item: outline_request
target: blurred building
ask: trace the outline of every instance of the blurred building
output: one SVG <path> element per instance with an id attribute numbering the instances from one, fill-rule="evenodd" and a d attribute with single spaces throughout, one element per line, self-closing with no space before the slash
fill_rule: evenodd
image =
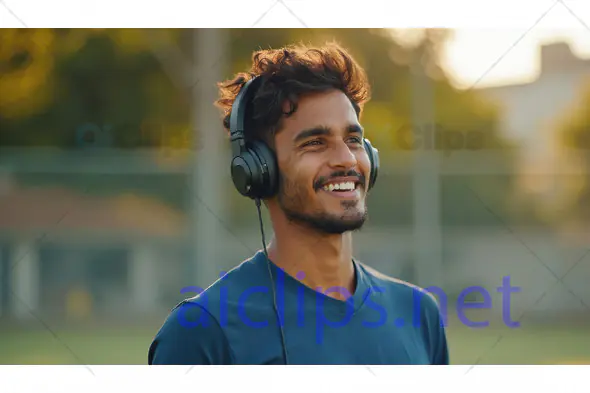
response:
<path id="1" fill-rule="evenodd" d="M 109 176 L 126 174 L 131 177 L 137 172 L 150 171 L 151 155 L 144 152 L 124 153 L 103 153 L 96 156 L 90 151 L 84 152 L 86 160 L 80 161 L 80 152 L 60 153 L 58 163 L 43 154 L 44 149 L 4 149 L 0 166 L 18 168 L 12 172 L 5 168 L 0 179 L 0 316 L 31 320 L 31 312 L 49 319 L 86 319 L 92 316 L 109 315 L 113 317 L 133 316 L 157 308 L 158 303 L 168 304 L 177 297 L 166 290 L 166 282 L 172 287 L 186 276 L 187 256 L 186 218 L 180 212 L 153 198 L 115 189 L 104 187 L 111 195 L 91 196 L 78 187 L 58 186 L 25 186 L 16 181 L 17 177 L 35 176 L 47 179 L 54 184 L 66 179 L 68 183 L 75 184 L 72 178 L 77 176 L 89 177 L 93 175 L 108 181 Z M 171 173 L 176 168 L 168 168 Z"/>
<path id="2" fill-rule="evenodd" d="M 557 156 L 558 145 L 557 138 L 558 129 L 567 111 L 575 105 L 583 90 L 590 88 L 590 60 L 577 57 L 566 42 L 558 42 L 544 45 L 539 48 L 540 73 L 536 79 L 529 83 L 498 86 L 478 90 L 501 106 L 501 127 L 504 134 L 511 139 L 519 142 L 523 149 L 519 158 L 522 172 L 520 183 L 521 191 L 525 193 L 534 192 L 551 199 L 556 191 L 554 177 L 561 175 L 560 170 L 566 171 L 563 166 L 558 167 Z"/>

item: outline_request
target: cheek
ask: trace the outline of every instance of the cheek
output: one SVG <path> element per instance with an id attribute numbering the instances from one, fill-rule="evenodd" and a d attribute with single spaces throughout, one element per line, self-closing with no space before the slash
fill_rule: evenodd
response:
<path id="1" fill-rule="evenodd" d="M 359 167 L 362 172 L 367 178 L 370 176 L 371 168 L 370 160 L 368 154 L 364 150 L 357 155 L 357 160 Z"/>
<path id="2" fill-rule="evenodd" d="M 295 182 L 297 187 L 304 189 L 306 188 L 313 189 L 313 185 L 317 178 L 318 170 L 321 166 L 321 163 L 316 159 L 310 155 L 306 156 L 298 157 L 287 162 L 282 163 L 281 168 L 282 166 L 284 172 L 288 177 L 291 182 Z"/>
<path id="3" fill-rule="evenodd" d="M 286 163 L 279 166 L 281 173 L 283 187 L 289 190 L 299 193 L 305 193 L 309 190 L 313 190 L 314 176 L 309 170 L 309 169 L 299 163 Z"/>

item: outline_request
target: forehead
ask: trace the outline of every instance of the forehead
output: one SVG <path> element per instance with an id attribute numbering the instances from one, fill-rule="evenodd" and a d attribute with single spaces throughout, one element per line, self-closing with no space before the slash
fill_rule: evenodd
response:
<path id="1" fill-rule="evenodd" d="M 301 130 L 319 126 L 330 128 L 335 132 L 345 131 L 351 124 L 358 124 L 357 116 L 352 104 L 346 95 L 342 92 L 338 90 L 312 94 L 303 96 L 299 99 L 297 109 L 293 114 L 283 119 L 281 132 L 279 134 L 289 138 L 293 137 Z"/>

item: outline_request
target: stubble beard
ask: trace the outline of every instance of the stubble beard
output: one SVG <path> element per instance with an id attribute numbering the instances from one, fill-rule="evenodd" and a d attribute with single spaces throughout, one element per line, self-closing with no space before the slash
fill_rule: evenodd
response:
<path id="1" fill-rule="evenodd" d="M 341 205 L 344 209 L 346 213 L 339 215 L 335 215 L 322 211 L 308 212 L 306 201 L 309 197 L 304 187 L 301 185 L 291 181 L 281 174 L 279 177 L 278 203 L 288 220 L 292 222 L 306 227 L 323 234 L 342 234 L 349 231 L 356 231 L 361 229 L 367 219 L 368 213 L 365 205 L 362 210 L 358 209 L 358 202 L 354 201 L 341 201 Z"/>

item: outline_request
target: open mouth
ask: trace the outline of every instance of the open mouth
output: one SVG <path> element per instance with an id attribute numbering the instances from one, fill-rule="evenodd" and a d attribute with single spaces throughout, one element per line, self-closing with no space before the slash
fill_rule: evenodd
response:
<path id="1" fill-rule="evenodd" d="M 334 179 L 334 180 L 324 183 L 318 190 L 328 193 L 330 196 L 338 198 L 355 199 L 361 198 L 360 197 L 363 184 L 359 179 L 345 179 L 338 180 Z"/>
<path id="2" fill-rule="evenodd" d="M 347 192 L 354 191 L 360 184 L 360 182 L 350 181 L 346 182 L 342 182 L 332 183 L 325 184 L 322 188 L 324 191 L 333 192 Z"/>

